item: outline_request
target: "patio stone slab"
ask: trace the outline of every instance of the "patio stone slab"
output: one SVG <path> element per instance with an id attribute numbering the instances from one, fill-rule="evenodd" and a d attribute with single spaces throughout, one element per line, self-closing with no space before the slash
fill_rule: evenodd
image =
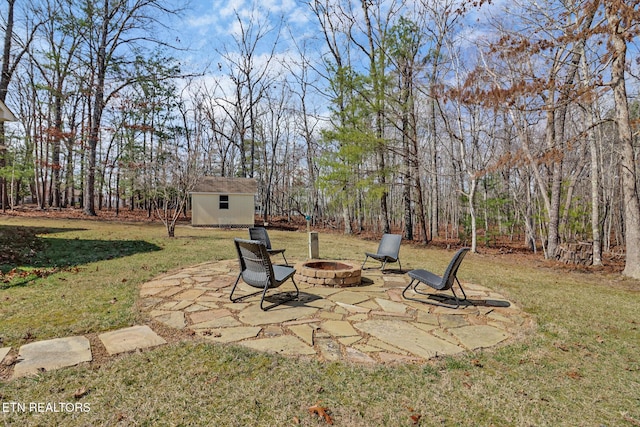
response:
<path id="1" fill-rule="evenodd" d="M 13 377 L 18 377 L 40 373 L 41 370 L 48 371 L 60 368 L 76 365 L 83 362 L 88 362 L 92 360 L 92 355 L 89 340 L 82 336 L 73 336 L 75 337 L 60 338 L 26 344 L 20 347 L 18 359 L 19 361 L 14 367 Z"/>
<path id="2" fill-rule="evenodd" d="M 456 354 L 462 352 L 463 348 L 451 344 L 445 341 L 439 339 L 422 330 L 415 327 L 407 322 L 401 321 L 374 320 L 355 324 L 356 328 L 392 345 L 405 350 L 421 358 L 429 359 L 439 355 L 447 355 Z"/>
<path id="3" fill-rule="evenodd" d="M 311 347 L 296 337 L 289 335 L 284 335 L 278 337 L 261 339 L 242 342 L 242 345 L 260 351 L 271 353 L 276 353 L 286 355 L 313 355 L 317 352 Z"/>
<path id="4" fill-rule="evenodd" d="M 191 325 L 190 328 L 194 330 L 199 329 L 212 329 L 232 327 L 242 326 L 244 325 L 233 317 L 229 315 L 203 322 Z"/>
<path id="5" fill-rule="evenodd" d="M 4 348 L 0 348 L 0 364 L 11 350 L 11 347 L 6 347 Z"/>
<path id="6" fill-rule="evenodd" d="M 383 311 L 387 312 L 396 313 L 405 313 L 408 305 L 398 302 L 391 301 L 381 298 L 376 298 L 375 300 L 377 304 L 381 307 Z"/>
<path id="7" fill-rule="evenodd" d="M 254 304 L 241 311 L 238 316 L 240 321 L 249 325 L 255 326 L 278 323 L 299 319 L 311 316 L 319 310 L 313 307 L 297 306 L 291 306 L 284 304 L 266 311 L 261 310 L 258 303 Z"/>
<path id="8" fill-rule="evenodd" d="M 198 311 L 190 314 L 191 321 L 195 324 L 209 321 L 217 319 L 223 317 L 232 315 L 230 311 L 225 309 L 219 310 L 212 310 Z"/>
<path id="9" fill-rule="evenodd" d="M 200 289 L 190 289 L 176 295 L 175 294 L 173 298 L 177 300 L 194 300 L 199 297 L 206 292 L 206 290 Z"/>
<path id="10" fill-rule="evenodd" d="M 364 307 L 350 304 L 347 304 L 340 302 L 335 303 L 347 311 L 351 313 L 367 313 L 371 311 L 371 308 Z"/>
<path id="11" fill-rule="evenodd" d="M 469 326 L 450 330 L 449 332 L 457 338 L 461 342 L 463 346 L 470 350 L 473 350 L 495 346 L 509 337 L 505 332 L 491 326 L 485 325 L 478 325 L 476 326 Z"/>
<path id="12" fill-rule="evenodd" d="M 114 331 L 101 334 L 98 336 L 110 355 L 114 355 L 139 349 L 154 347 L 159 345 L 166 344 L 165 340 L 154 332 L 149 326 L 135 326 Z"/>
<path id="13" fill-rule="evenodd" d="M 358 363 L 373 364 L 377 363 L 375 359 L 365 353 L 361 352 L 354 348 L 348 347 L 346 351 L 346 356 L 348 360 Z"/>
<path id="14" fill-rule="evenodd" d="M 229 343 L 238 342 L 247 339 L 256 337 L 262 329 L 261 327 L 253 327 L 239 326 L 237 327 L 232 327 L 215 329 L 204 332 L 199 332 L 199 334 L 209 340 L 220 343 Z"/>
<path id="15" fill-rule="evenodd" d="M 440 318 L 440 325 L 444 328 L 458 328 L 464 326 L 468 326 L 469 324 L 467 320 L 463 316 L 449 315 L 441 315 Z"/>
<path id="16" fill-rule="evenodd" d="M 320 356 L 326 361 L 337 361 L 342 359 L 341 346 L 337 342 L 330 338 L 324 338 L 316 340 L 316 345 L 320 352 Z"/>
<path id="17" fill-rule="evenodd" d="M 168 314 L 158 315 L 155 319 L 164 324 L 168 326 L 172 327 L 176 329 L 183 329 L 186 325 L 185 316 L 183 312 L 177 311 L 173 311 Z"/>
<path id="18" fill-rule="evenodd" d="M 329 295 L 328 299 L 335 302 L 340 302 L 345 304 L 356 305 L 363 302 L 368 300 L 369 296 L 364 293 L 355 292 L 351 291 L 342 291 L 335 294 Z"/>
<path id="19" fill-rule="evenodd" d="M 353 327 L 350 322 L 346 321 L 338 320 L 328 320 L 322 323 L 322 329 L 330 334 L 335 337 L 342 337 L 355 336 L 359 334 Z"/>
<path id="20" fill-rule="evenodd" d="M 313 336 L 314 328 L 307 324 L 302 324 L 298 325 L 292 325 L 288 327 L 294 334 L 304 341 L 307 345 L 313 345 Z"/>

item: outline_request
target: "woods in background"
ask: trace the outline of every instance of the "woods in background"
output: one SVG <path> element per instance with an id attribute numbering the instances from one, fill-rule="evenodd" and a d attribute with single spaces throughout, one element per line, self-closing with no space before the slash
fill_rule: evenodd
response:
<path id="1" fill-rule="evenodd" d="M 626 247 L 626 275 L 640 278 L 640 204 L 638 200 L 637 77 L 639 1 L 603 0 L 522 2 L 515 0 L 505 5 L 447 0 L 305 0 L 309 32 L 299 35 L 284 17 L 274 17 L 255 7 L 251 15 L 236 13 L 232 36 L 210 41 L 212 68 L 190 70 L 164 20 L 179 13 L 162 0 L 131 2 L 49 0 L 26 2 L 3 0 L 1 22 L 4 39 L 0 96 L 20 117 L 20 126 L 1 124 L 0 171 L 3 210 L 31 201 L 43 208 L 78 206 L 89 216 L 102 209 L 144 209 L 149 213 L 181 210 L 198 177 L 205 175 L 254 177 L 259 181 L 258 210 L 262 217 L 303 215 L 349 232 L 402 230 L 405 238 L 426 243 L 436 238 L 456 238 L 473 248 L 507 238 L 554 257 L 563 242 L 593 242 L 593 265 L 602 263 L 602 253 Z"/>

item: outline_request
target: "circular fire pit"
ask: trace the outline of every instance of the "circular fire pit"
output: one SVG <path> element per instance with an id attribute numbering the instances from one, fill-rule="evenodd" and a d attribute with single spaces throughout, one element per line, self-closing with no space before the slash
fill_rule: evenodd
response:
<path id="1" fill-rule="evenodd" d="M 312 260 L 303 263 L 296 267 L 295 281 L 314 285 L 318 285 L 336 287 L 345 287 L 356 286 L 361 283 L 361 268 L 343 261 L 322 261 Z"/>

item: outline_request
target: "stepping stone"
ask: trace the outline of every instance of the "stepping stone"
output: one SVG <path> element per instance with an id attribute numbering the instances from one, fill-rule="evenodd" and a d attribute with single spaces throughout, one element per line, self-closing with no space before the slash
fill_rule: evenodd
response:
<path id="1" fill-rule="evenodd" d="M 135 326 L 110 332 L 105 333 L 98 336 L 107 350 L 107 352 L 111 355 L 147 348 L 158 346 L 167 343 L 164 339 L 158 335 L 148 326 Z"/>
<path id="2" fill-rule="evenodd" d="M 76 337 L 61 338 L 31 343 L 21 346 L 19 350 L 18 362 L 14 367 L 13 377 L 18 377 L 40 373 L 42 370 L 47 371 L 65 367 L 77 365 L 82 362 L 87 362 L 92 360 L 92 355 L 89 340 L 82 336 L 74 336 Z"/>

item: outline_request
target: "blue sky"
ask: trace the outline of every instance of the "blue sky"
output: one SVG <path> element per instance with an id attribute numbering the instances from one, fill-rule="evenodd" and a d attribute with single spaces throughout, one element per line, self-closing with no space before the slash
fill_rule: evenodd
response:
<path id="1" fill-rule="evenodd" d="M 310 22 L 311 17 L 307 6 L 299 1 L 291 0 L 262 0 L 258 2 L 251 0 L 230 0 L 226 1 L 212 0 L 194 0 L 187 6 L 181 23 L 183 30 L 180 36 L 181 44 L 190 47 L 193 53 L 191 57 L 194 62 L 202 62 L 208 60 L 213 63 L 217 63 L 219 55 L 215 52 L 226 48 L 233 49 L 233 36 L 239 34 L 238 16 L 245 22 L 262 23 L 269 21 L 274 28 L 281 20 L 292 29 L 295 34 L 301 35 L 314 26 L 316 22 Z M 287 33 L 283 31 L 280 42 L 285 41 L 283 48 L 287 45 L 286 41 Z M 267 49 L 270 45 L 269 39 L 265 39 L 262 45 Z"/>

